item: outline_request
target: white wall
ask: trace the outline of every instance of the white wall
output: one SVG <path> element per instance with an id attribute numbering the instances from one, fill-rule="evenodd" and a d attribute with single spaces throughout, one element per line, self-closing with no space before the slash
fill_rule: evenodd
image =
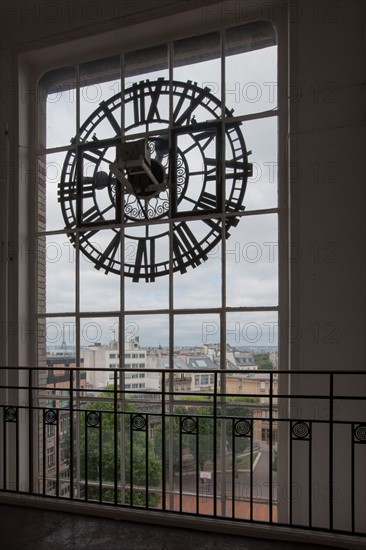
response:
<path id="1" fill-rule="evenodd" d="M 289 144 L 291 167 L 291 240 L 299 257 L 291 263 L 291 319 L 298 331 L 298 337 L 291 347 L 291 365 L 294 370 L 359 370 L 365 372 L 365 156 L 366 146 L 365 119 L 366 105 L 365 82 L 366 71 L 365 26 L 365 3 L 351 0 L 346 2 L 298 2 L 298 15 L 292 10 L 293 23 L 290 27 L 290 80 L 294 97 L 291 103 Z M 335 494 L 334 511 L 335 525 L 341 528 L 350 526 L 350 430 L 338 426 L 334 431 L 333 481 Z M 312 507 L 316 525 L 328 525 L 329 479 L 329 431 L 325 425 L 313 424 L 313 449 L 318 449 L 318 459 L 313 465 L 313 486 L 319 487 L 319 496 Z M 304 419 L 329 420 L 330 402 L 315 397 L 330 390 L 330 376 L 313 379 L 307 376 L 293 378 L 292 391 L 315 396 L 313 401 L 295 400 L 292 411 Z M 366 395 L 366 377 L 334 377 L 334 394 Z M 307 486 L 308 461 L 306 443 L 300 442 L 294 446 L 294 461 L 299 465 L 293 479 L 303 488 Z M 339 400 L 334 402 L 335 418 L 359 421 L 365 418 L 365 403 L 354 406 Z M 294 521 L 307 518 L 308 494 L 306 489 L 294 508 Z M 359 493 L 365 495 L 366 481 L 364 470 L 359 469 L 356 476 Z M 365 528 L 365 518 L 358 517 L 357 526 Z"/>
<path id="2" fill-rule="evenodd" d="M 299 2 L 301 13 L 291 26 L 290 37 L 290 80 L 301 96 L 292 102 L 290 126 L 290 145 L 291 161 L 294 165 L 291 189 L 291 205 L 292 241 L 299 245 L 300 260 L 292 264 L 292 282 L 293 319 L 302 331 L 300 340 L 293 348 L 294 363 L 300 368 L 317 370 L 322 368 L 343 369 L 348 365 L 358 369 L 365 369 L 365 215 L 365 113 L 366 105 L 365 82 L 366 73 L 365 28 L 365 2 L 350 1 L 318 2 L 319 11 L 314 9 L 314 2 Z"/>

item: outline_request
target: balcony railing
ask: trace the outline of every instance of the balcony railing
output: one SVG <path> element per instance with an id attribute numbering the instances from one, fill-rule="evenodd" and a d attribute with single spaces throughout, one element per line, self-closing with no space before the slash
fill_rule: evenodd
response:
<path id="1" fill-rule="evenodd" d="M 110 506 L 216 518 L 238 522 L 306 529 L 365 537 L 366 530 L 366 372 L 209 371 L 198 371 L 209 375 L 207 387 L 195 392 L 175 384 L 175 370 L 142 369 L 146 377 L 125 377 L 124 372 L 141 374 L 142 370 L 54 368 L 0 368 L 0 492 L 27 495 Z M 90 381 L 96 372 L 105 377 L 107 385 L 93 388 Z M 192 381 L 197 370 L 186 370 Z M 154 380 L 154 387 L 149 387 L 150 375 Z"/>

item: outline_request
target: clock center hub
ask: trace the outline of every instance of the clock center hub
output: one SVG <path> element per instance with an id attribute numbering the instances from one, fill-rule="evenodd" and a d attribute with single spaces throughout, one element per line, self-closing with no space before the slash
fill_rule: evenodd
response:
<path id="1" fill-rule="evenodd" d="M 151 179 L 147 173 L 130 173 L 127 169 L 127 176 L 129 181 L 132 185 L 135 195 L 140 198 L 150 198 L 159 194 L 161 190 L 167 188 L 164 184 L 166 180 L 166 175 L 165 170 L 161 163 L 155 159 L 151 159 L 150 164 L 151 172 L 157 183 L 157 185 L 152 182 Z"/>

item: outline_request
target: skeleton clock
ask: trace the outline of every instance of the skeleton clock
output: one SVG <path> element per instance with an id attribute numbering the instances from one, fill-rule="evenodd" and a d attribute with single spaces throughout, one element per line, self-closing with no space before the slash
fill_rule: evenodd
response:
<path id="1" fill-rule="evenodd" d="M 70 240 L 99 269 L 108 274 L 123 274 L 136 282 L 150 282 L 173 271 L 182 273 L 201 264 L 221 239 L 229 237 L 231 227 L 237 225 L 239 218 L 236 214 L 244 210 L 243 202 L 248 178 L 252 173 L 252 165 L 248 163 L 248 154 L 240 123 L 235 120 L 233 112 L 227 109 L 221 110 L 221 103 L 206 87 L 202 88 L 193 82 L 168 81 L 161 78 L 154 81 L 144 80 L 129 87 L 123 95 L 118 94 L 105 101 L 85 120 L 80 129 L 78 142 L 73 138 L 74 147 L 66 156 L 58 189 L 58 198 Z M 122 226 L 125 239 L 134 244 L 135 254 L 126 258 L 120 253 Z M 97 236 L 105 227 L 112 228 L 112 239 L 102 248 L 96 244 Z M 123 133 L 119 121 L 120 107 L 129 115 Z M 99 139 L 98 130 L 109 127 L 111 139 Z M 170 246 L 161 246 L 169 240 L 169 232 L 172 237 Z M 196 231 L 198 219 L 201 230 Z"/>

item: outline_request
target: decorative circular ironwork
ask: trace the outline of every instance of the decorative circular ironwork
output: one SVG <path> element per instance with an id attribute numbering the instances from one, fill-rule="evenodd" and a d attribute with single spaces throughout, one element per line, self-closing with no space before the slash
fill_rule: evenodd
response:
<path id="1" fill-rule="evenodd" d="M 297 422 L 293 424 L 292 429 L 292 433 L 295 438 L 300 439 L 305 439 L 309 436 L 310 432 L 310 428 L 308 424 L 304 422 Z"/>
<path id="2" fill-rule="evenodd" d="M 57 422 L 57 411 L 53 409 L 49 409 L 45 411 L 45 423 L 48 424 L 56 424 Z"/>
<path id="3" fill-rule="evenodd" d="M 192 417 L 187 417 L 183 419 L 182 424 L 182 431 L 186 433 L 195 433 L 197 428 L 197 421 Z"/>
<path id="4" fill-rule="evenodd" d="M 90 427 L 96 427 L 99 425 L 100 421 L 100 415 L 99 413 L 95 411 L 92 411 L 87 414 L 87 425 Z"/>
<path id="5" fill-rule="evenodd" d="M 139 415 L 135 415 L 132 420 L 132 427 L 134 430 L 143 431 L 146 429 L 146 419 L 143 415 L 137 414 Z"/>
<path id="6" fill-rule="evenodd" d="M 235 430 L 235 435 L 246 436 L 250 434 L 251 432 L 251 425 L 249 421 L 245 419 L 241 419 L 236 421 L 234 426 Z"/>
<path id="7" fill-rule="evenodd" d="M 361 424 L 354 428 L 354 436 L 357 441 L 364 443 L 366 443 L 366 424 Z"/>
<path id="8" fill-rule="evenodd" d="M 17 419 L 17 411 L 15 407 L 6 407 L 5 410 L 5 421 L 8 422 L 15 422 Z"/>

